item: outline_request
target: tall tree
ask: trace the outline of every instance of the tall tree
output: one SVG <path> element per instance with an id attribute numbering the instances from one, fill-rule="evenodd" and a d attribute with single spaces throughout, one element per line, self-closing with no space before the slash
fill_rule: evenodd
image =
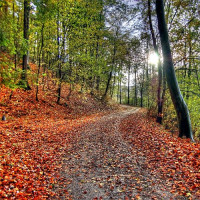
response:
<path id="1" fill-rule="evenodd" d="M 159 59 L 158 60 L 158 81 L 157 98 L 157 102 L 158 110 L 157 117 L 156 121 L 161 124 L 162 124 L 162 119 L 163 113 L 162 115 L 163 105 L 163 99 L 161 97 L 162 80 L 163 79 L 162 72 L 162 67 L 160 59 L 159 51 L 158 50 L 158 46 L 156 41 L 156 37 L 154 31 L 152 21 L 152 19 L 151 14 L 152 16 L 151 7 L 151 0 L 148 0 L 148 13 L 150 29 L 152 37 L 154 50 Z"/>
<path id="2" fill-rule="evenodd" d="M 185 136 L 190 139 L 193 140 L 193 138 L 190 119 L 189 112 L 186 104 L 181 94 L 178 83 L 176 77 L 174 68 L 173 63 L 169 39 L 167 27 L 165 19 L 164 5 L 163 0 L 156 0 L 156 10 L 158 22 L 158 27 L 160 35 L 163 56 L 164 68 L 165 72 L 166 70 L 166 76 L 169 89 L 174 106 L 176 110 L 179 124 L 179 137 L 181 137 Z"/>
<path id="3" fill-rule="evenodd" d="M 110 72 L 109 71 L 107 82 L 105 91 L 102 98 L 104 100 L 107 95 L 109 89 L 113 74 L 113 71 L 115 67 L 116 61 L 117 44 L 118 33 L 118 29 L 117 27 L 115 35 L 112 40 L 113 40 L 113 49 L 112 60 Z"/>
<path id="4" fill-rule="evenodd" d="M 21 78 L 22 80 L 20 84 L 21 84 L 23 88 L 24 86 L 24 89 L 29 90 L 31 89 L 28 83 L 27 75 L 28 61 L 28 48 L 29 32 L 29 24 L 30 8 L 30 0 L 24 0 L 24 30 L 23 34 L 26 45 L 23 57 L 23 63 L 22 70 L 23 70 Z"/>

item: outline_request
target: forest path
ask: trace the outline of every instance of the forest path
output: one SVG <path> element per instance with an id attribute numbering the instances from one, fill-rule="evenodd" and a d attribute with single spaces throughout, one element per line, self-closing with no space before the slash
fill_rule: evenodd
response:
<path id="1" fill-rule="evenodd" d="M 119 126 L 122 120 L 130 115 L 139 111 L 141 109 L 125 106 L 123 106 L 123 110 L 109 114 L 83 128 L 80 133 L 76 138 L 70 150 L 67 151 L 62 163 L 63 163 L 61 174 L 64 180 L 68 183 L 65 189 L 68 191 L 71 197 L 67 198 L 61 195 L 59 199 L 89 200 L 98 199 L 146 199 L 170 199 L 173 195 L 165 189 L 165 186 L 160 183 L 158 185 L 156 178 L 151 176 L 147 169 L 145 169 L 144 161 L 144 157 L 135 154 L 133 148 L 123 139 L 119 129 Z"/>

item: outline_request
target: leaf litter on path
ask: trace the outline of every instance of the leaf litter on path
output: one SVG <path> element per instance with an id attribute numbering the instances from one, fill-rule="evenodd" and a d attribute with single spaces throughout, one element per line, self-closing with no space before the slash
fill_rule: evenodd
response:
<path id="1" fill-rule="evenodd" d="M 141 111 L 123 120 L 120 126 L 120 130 L 124 138 L 134 150 L 136 155 L 141 155 L 145 160 L 143 164 L 146 169 L 151 175 L 151 177 L 156 177 L 158 180 L 158 182 L 165 180 L 166 186 L 169 190 L 175 197 L 172 199 L 200 199 L 200 143 L 193 143 L 189 140 L 177 138 L 178 137 L 172 136 L 168 131 L 164 130 L 162 126 L 155 123 L 151 117 L 147 117 L 146 113 L 141 110 Z"/>
<path id="2" fill-rule="evenodd" d="M 20 91 L 19 96 L 14 92 L 14 101 L 5 101 L 1 108 L 4 112 L 8 112 L 10 116 L 7 121 L 1 122 L 0 131 L 0 197 L 4 199 L 88 199 L 182 199 L 199 199 L 199 148 L 199 144 L 191 144 L 189 141 L 173 138 L 160 127 L 146 117 L 141 109 L 136 112 L 135 108 L 125 107 L 117 111 L 105 110 L 101 112 L 95 102 L 90 102 L 89 107 L 84 105 L 80 111 L 76 110 L 76 104 L 66 107 L 62 105 L 58 105 L 54 104 L 55 100 L 35 102 L 33 93 Z"/>
<path id="3" fill-rule="evenodd" d="M 123 110 L 106 115 L 100 119 L 82 128 L 73 140 L 73 144 L 66 154 L 63 160 L 61 173 L 61 177 L 69 181 L 69 185 L 61 186 L 59 183 L 55 189 L 56 192 L 60 193 L 59 199 L 67 199 L 59 190 L 67 189 L 71 197 L 69 199 L 81 200 L 96 199 L 176 199 L 183 199 L 186 197 L 180 195 L 176 196 L 170 190 L 172 185 L 171 185 L 158 174 L 154 174 L 153 175 L 146 162 L 147 160 L 143 152 L 142 146 L 138 146 L 136 140 L 134 144 L 126 140 L 123 134 L 125 134 L 123 127 L 126 130 L 131 128 L 126 122 L 126 120 L 133 120 L 135 115 L 139 110 L 138 108 L 124 107 Z M 137 132 L 138 135 L 143 133 Z M 140 140 L 138 144 L 142 144 Z M 125 123 L 126 127 L 123 126 Z"/>

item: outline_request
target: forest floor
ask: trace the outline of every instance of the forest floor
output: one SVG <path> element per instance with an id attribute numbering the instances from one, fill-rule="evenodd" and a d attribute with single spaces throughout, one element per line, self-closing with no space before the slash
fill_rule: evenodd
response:
<path id="1" fill-rule="evenodd" d="M 121 136 L 123 136 L 120 130 L 120 124 L 122 120 L 128 118 L 130 114 L 134 114 L 140 110 L 139 108 L 132 108 L 123 106 L 122 110 L 104 116 L 100 119 L 83 128 L 79 133 L 73 142 L 73 144 L 66 154 L 63 158 L 63 164 L 61 173 L 63 178 L 69 183 L 65 188 L 70 194 L 72 199 L 80 200 L 99 199 L 153 199 L 151 198 L 160 199 L 169 199 L 174 196 L 165 188 L 166 182 L 163 180 L 157 183 L 157 177 L 152 177 L 149 170 L 145 166 L 145 158 L 136 153 L 137 144 L 134 148 Z M 62 192 L 59 198 L 62 199 Z M 60 185 L 58 184 L 58 189 L 60 189 Z"/>
<path id="2" fill-rule="evenodd" d="M 200 199 L 200 145 L 184 139 L 179 139 L 168 132 L 161 126 L 156 124 L 153 119 L 147 116 L 147 110 L 126 106 L 112 107 L 103 105 L 87 95 L 76 92 L 70 97 L 70 101 L 65 104 L 66 100 L 65 96 L 60 105 L 56 105 L 56 96 L 47 92 L 40 93 L 39 102 L 35 101 L 34 91 L 16 90 L 9 101 L 9 91 L 5 88 L 1 88 L 1 101 L 0 108 L 1 114 L 6 114 L 7 120 L 0 122 L 0 199 L 72 199 L 76 200 L 119 199 Z M 63 94 L 69 93 L 63 90 Z"/>
<path id="3" fill-rule="evenodd" d="M 156 133 L 153 139 L 151 134 L 144 139 L 145 135 L 140 129 L 141 125 L 148 131 L 154 132 L 150 124 L 146 123 L 147 118 L 145 109 L 135 108 L 128 106 L 121 106 L 121 109 L 104 116 L 79 130 L 70 147 L 62 158 L 61 180 L 68 184 L 63 186 L 63 182 L 59 182 L 55 188 L 56 193 L 65 190 L 69 192 L 69 196 L 65 196 L 60 192 L 58 199 L 94 200 L 103 199 L 113 199 L 118 200 L 123 199 L 127 200 L 132 199 L 140 199 L 144 200 L 155 199 L 196 199 L 200 196 L 195 196 L 183 186 L 183 181 L 176 174 L 180 173 L 179 169 L 175 172 L 176 159 L 170 158 L 174 166 L 170 166 L 166 161 L 164 164 L 159 151 L 163 151 L 164 146 L 159 145 L 165 140 L 157 138 Z M 160 128 L 160 135 L 163 131 L 160 127 L 156 127 L 158 132 Z M 191 190 L 198 190 L 197 185 Z M 171 167 L 174 170 L 173 175 L 170 171 Z M 161 170 L 165 166 L 167 170 Z M 143 141 L 150 141 L 146 143 Z"/>

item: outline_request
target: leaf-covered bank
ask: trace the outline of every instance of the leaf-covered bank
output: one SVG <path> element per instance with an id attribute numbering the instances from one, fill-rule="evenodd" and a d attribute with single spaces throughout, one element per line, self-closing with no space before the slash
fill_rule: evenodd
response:
<path id="1" fill-rule="evenodd" d="M 140 113 L 135 114 L 124 120 L 121 124 L 121 130 L 123 133 L 123 137 L 131 144 L 133 149 L 135 153 L 145 158 L 145 168 L 150 169 L 152 177 L 159 174 L 160 180 L 166 180 L 168 185 L 171 187 L 171 192 L 179 195 L 187 197 L 189 199 L 198 199 L 200 196 L 200 174 L 199 170 L 200 166 L 200 143 L 192 143 L 188 140 L 177 138 L 177 134 L 175 137 L 169 132 L 163 129 L 163 127 L 156 124 L 151 118 L 147 117 L 145 112 L 141 111 Z"/>

